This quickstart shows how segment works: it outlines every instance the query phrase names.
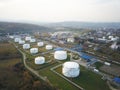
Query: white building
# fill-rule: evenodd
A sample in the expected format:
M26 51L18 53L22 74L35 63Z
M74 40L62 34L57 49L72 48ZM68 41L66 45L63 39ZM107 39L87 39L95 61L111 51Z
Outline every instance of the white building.
M72 43L76 40L72 37L69 37L68 39L67 37L67 42L70 42Z
M80 72L80 68L78 63L74 62L66 62L63 64L62 71L63 75L67 77L73 77L71 78L79 76Z
M10 35L9 38L14 39L14 36Z
M108 36L109 39L113 38L113 36Z
M115 38L111 38L111 41L116 41L120 38L117 37L113 37Z
M101 38L106 39L106 37L104 36Z
M94 72L99 72L99 70L98 69L94 69Z
M119 48L120 46L120 45L117 45L117 42L115 42L109 47L114 50L115 50Z
M98 38L99 41L106 41L106 39L102 38Z

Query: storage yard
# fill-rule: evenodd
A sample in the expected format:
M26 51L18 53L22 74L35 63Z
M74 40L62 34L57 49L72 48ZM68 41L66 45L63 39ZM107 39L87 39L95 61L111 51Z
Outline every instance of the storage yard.
M39 73L36 75L40 75L44 81L48 82L53 85L63 90L69 89L70 90L110 90L106 82L106 80L110 80L111 82L113 79L113 75L111 79L111 77L106 77L108 78L103 79L104 76L107 76L107 74L111 75L111 73L103 71L106 70L110 71L110 67L113 74L114 69L116 71L113 67L108 66L111 65L109 62L105 62L106 66L103 64L100 63L105 61L100 61L98 57L88 53L82 52L84 48L83 47L82 45L76 45L69 48L65 46L66 47L61 46L60 44L56 44L50 40L45 40L41 38L41 39L34 38L33 36L28 36L25 38L20 38L11 39L11 43L13 43L18 50L25 54L26 58L24 62L25 62L27 66L33 70L34 72ZM74 39L72 38L68 38L67 41L69 43L73 43L74 41ZM114 75L118 74L117 75L119 76L119 72Z

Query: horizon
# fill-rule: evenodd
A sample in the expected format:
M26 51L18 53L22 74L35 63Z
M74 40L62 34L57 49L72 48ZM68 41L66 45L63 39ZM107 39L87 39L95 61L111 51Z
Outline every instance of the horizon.
M86 0L82 1L84 0L25 0L1 0L0 3L0 13L1 11L0 19L1 21L22 22L29 22L27 21L36 22L54 23L59 22L91 22L95 23L102 22L108 22L106 23L113 22L120 22L120 11L119 13L120 7L120 0L91 0L93 1Z
M97 23L95 24L99 23L103 24L101 23L109 23L107 24L112 23L120 23L120 22L101 22L87 21L62 21L50 22L46 22L32 21L26 20L20 21L22 20L18 21L20 20L0 20L0 22L13 23L20 23L33 24L38 24L36 25L43 24L50 24L63 23Z

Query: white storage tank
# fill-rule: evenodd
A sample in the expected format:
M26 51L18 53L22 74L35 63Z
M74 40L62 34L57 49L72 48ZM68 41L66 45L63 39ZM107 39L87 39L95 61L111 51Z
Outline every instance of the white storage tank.
M35 64L44 64L45 62L45 58L43 57L36 57L35 60Z
M30 38L32 37L29 36L25 37L26 42L27 41L30 41L32 39Z
M36 42L36 39L30 39L30 42Z
M14 42L18 42L22 39L20 38L16 38L15 37Z
M25 41L24 40L20 40L19 43L20 44L25 44Z
M50 50L54 47L51 45L46 45L46 49L49 50Z
M29 49L30 48L30 44L23 44L23 49Z
M63 64L62 71L63 75L67 77L73 77L71 78L79 76L80 72L80 68L78 63L74 62L66 62Z
M38 53L38 48L31 48L30 51L31 54L35 54Z
M59 60L63 60L67 59L67 52L65 51L55 51L54 56L55 59Z
M42 42L38 42L37 45L38 46L40 47L44 45L44 43Z

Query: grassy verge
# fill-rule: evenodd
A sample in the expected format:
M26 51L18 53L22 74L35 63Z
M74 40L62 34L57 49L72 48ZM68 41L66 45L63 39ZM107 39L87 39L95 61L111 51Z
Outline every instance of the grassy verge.
M39 71L40 74L47 77L47 78L50 82L51 83L56 87L60 88L62 90L80 90L74 86L67 81L57 75L50 70L50 68L51 68L59 64L60 63L55 63L57 64L54 64Z
M84 67L80 67L81 72L79 77L73 78L67 78L69 79L75 83L79 85L85 89L86 90L110 90L106 83L106 82L101 79L101 76L98 75L90 71L85 69ZM62 73L62 67L60 67L54 70L57 70L55 71L61 74L62 75L61 71Z

